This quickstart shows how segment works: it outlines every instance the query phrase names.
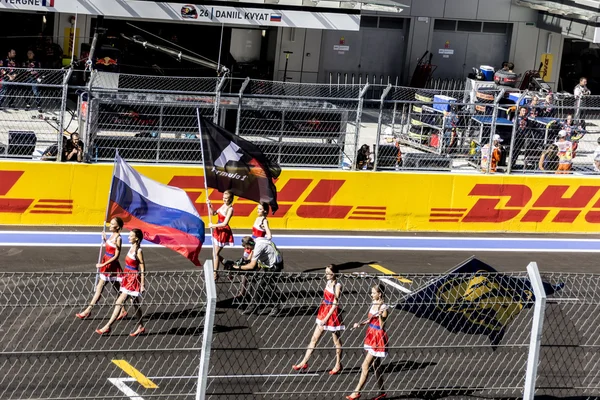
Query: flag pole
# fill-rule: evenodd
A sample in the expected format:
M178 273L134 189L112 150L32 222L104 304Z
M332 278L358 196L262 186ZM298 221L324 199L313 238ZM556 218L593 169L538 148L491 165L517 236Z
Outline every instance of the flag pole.
M105 236L107 219L108 217L110 200L112 195L112 191L117 163L118 149L116 149L115 159L113 166L113 171L111 181L105 213L104 223L103 224L102 237ZM102 238L101 240L97 264L101 262L103 245L105 240ZM94 291L97 286L99 278L99 271L97 271L94 287Z
M203 172L204 184L206 196L206 202L209 202L208 192L207 177L206 171L205 156L203 144L201 122L201 118L199 108L197 108L197 116L198 122L199 136L201 148L202 158ZM215 252L215 248L212 237L213 229L210 225L212 222L212 215L207 203L207 210L209 226L211 239L212 255L212 259L214 260ZM218 270L218 264L213 266L213 270L216 271Z

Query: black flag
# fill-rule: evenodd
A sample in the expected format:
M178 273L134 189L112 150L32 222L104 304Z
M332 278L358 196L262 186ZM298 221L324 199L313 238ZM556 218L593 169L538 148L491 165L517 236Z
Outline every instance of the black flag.
M237 196L261 203L269 203L273 213L278 209L276 188L273 180L279 177L281 170L278 164L270 161L258 147L250 142L239 137L216 125L199 115L200 132L203 148L203 154L207 186L221 191L230 190Z

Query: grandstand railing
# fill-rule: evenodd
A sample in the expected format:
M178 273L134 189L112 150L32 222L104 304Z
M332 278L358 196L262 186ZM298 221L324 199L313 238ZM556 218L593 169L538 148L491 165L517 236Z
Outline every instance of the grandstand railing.
M4 373L0 379L0 397L4 399L120 399L143 398L176 399L340 398L351 393L357 384L365 355L364 344L366 327L351 329L354 323L365 319L372 302L371 289L375 284L384 288L384 303L390 306L384 328L388 335L387 356L381 360L383 384L388 397L434 398L459 396L533 399L533 395L580 398L600 396L599 340L600 276L588 274L540 273L533 262L525 272L501 273L374 275L363 273L340 274L337 281L343 286L339 300L342 323L342 373L333 376L328 373L335 365L335 348L327 331L317 345L305 371L294 371L291 366L300 362L311 339L326 280L320 273L237 273L221 270L215 283L210 260L201 271L147 272L142 304L146 334L138 337L128 337L138 324L129 301L125 304L130 315L113 325L110 334L101 336L93 331L106 323L114 307L115 289L108 283L90 318L80 320L74 316L86 307L94 289L95 274L71 273L0 273L0 331L0 364ZM381 391L376 379L368 379L362 397L373 397ZM267 315L275 305L281 306L278 315ZM244 312L251 306L258 306L252 314Z
M517 90L484 82L467 81L463 85L456 82L432 81L427 89L407 88L379 79L375 83L343 77L326 84L300 84L248 79L145 76L94 72L84 88L69 86L70 70L49 71L44 82L32 82L28 71L23 70L19 82L5 82L0 98L13 97L17 105L14 111L0 111L0 157L56 159L56 147L61 147L71 132L79 133L86 149L86 162L112 161L117 148L128 161L160 163L201 163L196 111L256 144L270 157L285 167L357 169L356 160L363 144L370 147L366 169L387 170L459 171L465 173L554 173L595 174L600 164L599 148L600 128L600 96L587 96L580 100L567 93L553 93L546 103L547 93ZM32 93L39 86L45 112L40 115L23 111L24 103L37 99ZM558 132L565 129L570 146L559 144Z

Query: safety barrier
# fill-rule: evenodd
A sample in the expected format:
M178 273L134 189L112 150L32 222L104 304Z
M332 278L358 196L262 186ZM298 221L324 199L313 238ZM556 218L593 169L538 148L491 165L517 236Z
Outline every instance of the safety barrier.
M285 169L277 182L279 210L269 218L271 227L277 229L423 231L483 232L550 232L573 233L597 232L600 221L600 185L593 177L523 176L417 173L356 172ZM112 164L90 164L23 162L1 162L0 167L0 224L19 225L79 225L100 226L103 221L112 174ZM184 189L194 202L200 216L207 216L203 174L200 166L134 165L138 171L156 181ZM231 226L236 229L246 229L254 224L257 203L237 198ZM215 205L221 201L222 193L209 188L208 196Z
M339 374L328 374L336 365L336 348L326 331L303 370L296 371L291 367L301 362L313 332L326 281L320 274L238 273L222 271L215 286L210 261L203 271L146 273L146 290L141 303L146 334L138 337L128 337L138 324L131 304L126 302L128 317L114 324L109 334L101 336L93 331L106 323L113 308L115 294L110 282L89 318L81 320L74 316L86 307L94 286L94 274L45 273L0 274L0 309L2 334L0 360L4 373L0 380L0 397L7 400L33 397L41 399L246 398L341 398L356 389L366 352L364 348L366 325L353 330L354 323L365 320L372 304L371 287L382 286L388 314L384 327L387 334L386 357L374 362L382 380L370 379L362 389L364 398L386 392L388 396L429 397L462 396L533 399L533 395L599 397L598 352L599 276L587 274L539 274L536 263L529 264L526 273L481 273L446 275L394 275L341 274L340 316L346 330L340 332L342 369Z

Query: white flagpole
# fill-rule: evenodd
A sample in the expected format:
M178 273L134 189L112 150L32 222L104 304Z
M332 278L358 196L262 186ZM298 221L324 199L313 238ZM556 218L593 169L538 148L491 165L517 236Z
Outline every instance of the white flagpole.
M209 226L212 222L212 215L210 209L208 206L208 200L209 202L208 193L207 176L206 172L205 155L203 144L202 136L201 119L200 115L199 108L197 108L197 114L199 134L199 138L200 140L202 157L203 173L205 192L206 193L207 209L208 218ZM215 252L215 248L212 237L213 230L214 229L210 228L211 243L212 249L212 258L214 261ZM213 269L214 271L218 270L218 263L217 266L213 265Z
M106 225L108 216L110 200L111 199L112 191L116 169L117 163L118 150L116 150L115 158L114 162L112 178L111 179L111 183L109 191L107 203L105 211L105 217L104 221L103 226L102 236L103 237L106 231ZM102 253L104 241L103 238L101 240L99 251L98 262L96 263L100 263L102 257ZM99 278L99 271L97 271L94 287L94 291L97 286Z

